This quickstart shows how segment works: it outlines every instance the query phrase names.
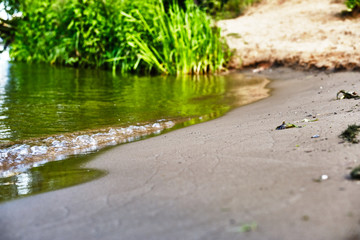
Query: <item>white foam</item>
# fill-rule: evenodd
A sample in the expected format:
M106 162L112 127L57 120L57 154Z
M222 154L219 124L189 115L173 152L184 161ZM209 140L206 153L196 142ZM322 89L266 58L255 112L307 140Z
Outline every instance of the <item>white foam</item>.
M152 134L160 134L164 129L171 128L176 124L172 121L166 121L164 118L154 123L139 125L133 125L126 127L100 129L97 131L89 131L88 134L80 133L82 134L72 133L52 136L42 139L27 141L23 144L16 144L7 148L0 149L0 170L0 177L9 176L12 174L25 171L32 166L39 166L49 161L60 160L66 159L70 155L85 154L96 151L107 146L112 146L118 144L139 140L143 137Z

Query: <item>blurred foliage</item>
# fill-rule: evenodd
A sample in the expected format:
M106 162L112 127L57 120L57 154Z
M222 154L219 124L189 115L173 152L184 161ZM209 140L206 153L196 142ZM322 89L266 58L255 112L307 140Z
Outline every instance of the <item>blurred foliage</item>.
M255 3L262 1L260 0L195 0L195 1L201 8L205 9L208 13L217 18L233 18L238 16L242 14L246 8L250 6Z
M36 62L45 62L72 65L75 66L101 66L107 57L113 57L115 49L121 50L127 48L124 34L119 34L123 28L121 20L118 16L122 6L120 1L112 0L108 1L80 0L49 0L43 1L37 0L33 1L25 0L21 10L23 14L23 20L19 23L15 39L10 52L10 56L14 59L19 61Z
M0 52L0 53L4 51L7 47L14 39L16 26L20 18L16 17L11 16L17 12L18 12L20 5L20 1L18 0L0 0L0 11L4 11L8 17L7 19L0 18L0 38L1 42L0 43L4 45L4 47Z
M200 73L220 71L226 63L228 55L228 51L218 29L213 27L211 20L190 0L180 2L180 7L176 4L171 4L166 0L164 5L161 0L101 0L23 0L19 8L22 13L22 19L18 24L14 41L11 47L10 55L12 59L19 61L34 62L43 62L75 66L111 68L123 72L139 72L172 74L187 73ZM173 66L180 63L182 66Z
M350 10L359 9L360 7L360 0L346 0L345 5L346 3L346 5Z
M1 10L5 11L7 14L12 15L18 11L20 7L20 0L0 0L0 6L4 7L2 8L4 9L0 9Z

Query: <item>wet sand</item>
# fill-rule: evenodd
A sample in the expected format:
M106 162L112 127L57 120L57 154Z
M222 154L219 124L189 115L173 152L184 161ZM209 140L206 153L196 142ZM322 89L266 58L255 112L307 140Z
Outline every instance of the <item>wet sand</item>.
M338 136L348 125L359 122L359 100L334 100L339 89L360 90L360 72L327 73L323 72L298 72L284 68L266 70L262 73L275 81L271 82L272 96L266 99L234 110L221 118L175 131L156 137L113 148L97 156L87 167L103 169L110 173L105 177L77 186L0 204L0 239L148 239L160 240L165 239L316 239L321 240L360 239L360 181L347 180L350 169L359 165L360 146L341 142ZM304 127L275 131L276 127L284 120ZM295 123L314 116L319 120L314 122ZM328 179L320 182L316 180L326 174ZM249 232L243 232L245 224L250 224ZM319 138L310 138L318 133Z

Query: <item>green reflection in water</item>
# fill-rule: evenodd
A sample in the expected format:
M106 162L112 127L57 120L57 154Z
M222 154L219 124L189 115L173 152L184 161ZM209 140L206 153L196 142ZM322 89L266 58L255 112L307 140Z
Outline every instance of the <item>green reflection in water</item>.
M77 156L71 157L63 161L57 161L49 162L41 166L33 168L25 172L6 178L0 178L0 202L1 202L35 194L68 187L82 183L98 178L106 174L104 171L93 169L82 168L83 165L90 160L92 156L86 156Z
M67 132L71 132L117 125L126 125L141 122L153 121L163 118L172 118L204 115L221 108L225 111L230 108L224 100L227 84L225 78L221 76L202 76L194 78L187 76L179 78L173 77L137 77L133 76L123 77L115 77L110 73L105 71L63 68L56 68L47 66L16 63L9 67L8 79L2 80L0 86L0 142L7 142Z
M160 119L190 119L175 126L174 129L209 120L221 116L234 107L246 104L265 97L269 94L265 88L268 82L261 78L250 78L240 74L233 74L221 76L145 77L128 76L124 77L117 77L106 71L90 70L67 68L57 68L46 66L17 63L9 66L7 74L0 75L0 144L9 145L48 136L81 131L85 135L87 130L95 131L106 127L128 126L137 123L154 122ZM0 179L0 201L8 200L33 194L62 188L85 182L103 175L102 171L80 168L88 160L91 156L70 157L70 159L50 162L17 175Z

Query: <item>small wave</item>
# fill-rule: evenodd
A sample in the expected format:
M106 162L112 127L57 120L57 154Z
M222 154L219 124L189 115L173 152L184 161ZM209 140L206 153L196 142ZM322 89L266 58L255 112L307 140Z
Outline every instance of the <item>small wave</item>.
M141 125L133 125L125 127L112 128L108 128L84 132L73 133L51 136L46 138L27 140L21 143L14 144L1 149L0 150L0 177L8 177L23 172L32 167L36 167L49 161L60 160L65 159L71 155L85 154L96 151L105 147L138 140L145 136L161 133L163 130L171 128L175 126L175 121L162 119L155 122Z

